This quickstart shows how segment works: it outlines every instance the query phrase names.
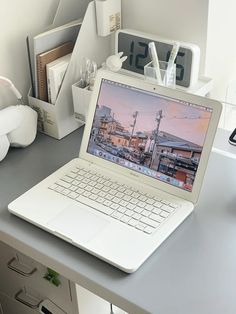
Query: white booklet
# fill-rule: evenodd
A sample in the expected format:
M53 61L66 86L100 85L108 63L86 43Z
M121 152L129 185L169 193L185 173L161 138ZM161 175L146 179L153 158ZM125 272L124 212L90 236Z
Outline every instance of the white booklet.
M67 54L67 55L57 59L55 61L51 62L46 65L47 80L48 98L48 102L54 104L55 104L56 100L58 94L68 66L70 61L71 57L72 54Z
M66 42L71 41L75 42L77 38L82 22L82 19L79 19L55 28L50 29L33 37L33 57L34 55L33 73L35 80L35 90L36 98L38 98L38 90L37 71L36 56L41 53L45 52L54 48Z

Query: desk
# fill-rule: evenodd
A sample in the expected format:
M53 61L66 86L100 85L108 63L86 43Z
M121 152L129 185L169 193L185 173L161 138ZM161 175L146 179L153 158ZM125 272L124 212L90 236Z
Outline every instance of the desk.
M236 279L236 160L216 153L211 155L200 199L195 211L156 251L143 265L137 272L129 275L48 233L10 214L7 210L8 203L71 159L77 156L83 130L80 129L60 141L39 134L36 140L30 147L23 149L12 149L5 160L0 163L0 240L19 250L42 263L56 270L64 276L132 314L146 313L163 314L236 314L236 301L235 297Z

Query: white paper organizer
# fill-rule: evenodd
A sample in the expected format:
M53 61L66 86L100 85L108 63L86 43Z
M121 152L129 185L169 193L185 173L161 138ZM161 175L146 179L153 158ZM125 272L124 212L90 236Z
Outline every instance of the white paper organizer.
M79 80L79 70L83 57L86 57L96 62L99 67L111 53L112 49L110 36L106 37L101 37L97 36L95 8L94 2L90 2L85 13L82 25L80 30L73 50L71 59L67 70L59 93L55 105L49 103L32 97L30 90L28 97L29 104L39 113L38 130L59 140L84 124L82 121L76 121L74 114L74 110L72 96L72 85ZM80 0L73 2L66 0L61 0L58 10L53 23L56 26L61 25L81 16L75 12L83 12L83 10L79 11L80 6L84 7L84 0ZM67 2L69 7L67 19L60 13L62 6L67 6ZM74 6L74 10L70 9L73 4Z

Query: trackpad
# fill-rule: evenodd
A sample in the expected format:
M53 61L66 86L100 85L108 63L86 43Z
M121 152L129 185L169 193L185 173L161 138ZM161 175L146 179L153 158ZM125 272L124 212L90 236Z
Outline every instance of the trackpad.
M86 206L82 205L80 207L75 205L70 205L63 210L54 218L48 223L50 229L52 229L57 233L62 235L76 243L80 244L87 242L93 238L97 233L105 228L105 226L109 224L107 220L100 217L95 214L88 212ZM83 210L83 206L85 207Z

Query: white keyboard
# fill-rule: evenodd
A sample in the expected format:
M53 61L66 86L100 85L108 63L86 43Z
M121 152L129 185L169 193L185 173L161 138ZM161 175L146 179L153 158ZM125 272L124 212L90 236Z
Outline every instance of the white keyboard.
M121 184L105 176L86 168L77 167L48 188L88 206L89 206L119 221L148 234L152 234L179 206L152 194L144 193L124 184Z

